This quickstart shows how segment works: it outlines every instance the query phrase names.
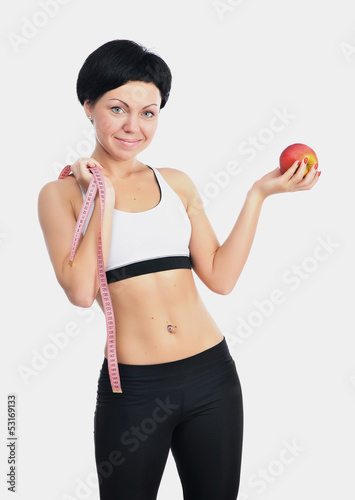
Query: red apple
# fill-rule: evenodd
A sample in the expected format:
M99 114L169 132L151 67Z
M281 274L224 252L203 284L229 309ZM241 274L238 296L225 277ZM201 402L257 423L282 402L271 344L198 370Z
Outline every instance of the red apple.
M306 174L312 166L318 162L316 154L310 147L304 144L296 143L291 145L284 149L280 156L280 168L281 174L285 173L297 160L301 160L306 157L308 160L306 168L305 173Z

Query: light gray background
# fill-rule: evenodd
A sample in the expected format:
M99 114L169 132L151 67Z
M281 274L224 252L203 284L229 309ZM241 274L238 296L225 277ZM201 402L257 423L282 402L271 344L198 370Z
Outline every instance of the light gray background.
M178 168L189 174L205 198L206 211L221 243L228 237L252 182L277 166L280 152L289 144L302 141L317 150L321 182L310 192L276 195L265 201L250 258L233 292L227 296L214 295L195 277L200 294L225 336L237 366L243 389L245 410L245 427L240 500L281 500L353 498L355 394L353 259L355 6L352 1L225 0L218 3L211 0L149 1L19 1L2 6L2 94L1 117L3 140L0 234L1 285L1 487L2 497L13 498L6 490L7 454L5 443L7 393L18 394L18 500L98 500L93 445L93 413L106 333L104 319L97 306L87 310L72 306L55 280L37 218L37 196L42 185L56 178L61 167L92 151L91 127L75 95L76 76L86 56L101 44L115 38L129 38L142 43L166 59L174 75L171 97L161 116L156 138L139 159L153 166ZM182 500L181 487L173 459L169 456L159 493L159 500ZM40 354L53 355L46 365L26 380L20 373ZM251 136L257 136L263 150L246 153L243 144ZM239 162L240 172L226 181L225 173L229 162ZM266 310L265 302L277 290L283 302ZM67 337L67 347L53 351L53 337ZM243 340L239 329L242 321L249 323L249 332ZM296 289L295 266L301 266L302 274ZM290 118L275 122L275 113L285 113ZM279 131L270 131L271 123L277 123ZM44 14L51 4L51 15Z

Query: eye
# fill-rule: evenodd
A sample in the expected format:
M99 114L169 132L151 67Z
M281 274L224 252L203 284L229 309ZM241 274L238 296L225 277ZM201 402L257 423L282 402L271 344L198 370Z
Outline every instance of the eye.
M147 117L150 118L154 116L155 116L153 112L149 111L147 111L144 113L145 115L149 114L152 115Z
M111 107L111 110L116 114L122 114L120 113L124 111L123 108L119 107L115 106L117 107ZM118 111L119 110L121 111Z

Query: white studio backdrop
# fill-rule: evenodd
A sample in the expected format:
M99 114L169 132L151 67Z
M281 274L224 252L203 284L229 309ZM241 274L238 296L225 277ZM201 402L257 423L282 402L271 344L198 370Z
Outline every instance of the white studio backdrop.
M3 143L0 236L1 282L1 480L1 498L12 498L8 488L7 394L17 394L17 500L98 500L93 440L93 419L97 383L106 335L104 318L97 305L85 310L71 305L55 279L37 218L37 194L44 184L55 179L63 166L91 153L94 141L90 125L75 95L76 76L87 54L110 39L127 38L140 42L164 58L173 72L171 99L161 113L159 127L154 142L139 158L150 166L179 168L190 175L204 198L206 212L222 244L230 232L253 182L277 166L280 153L287 145L303 141L317 151L322 176L313 191L276 195L265 201L251 254L235 289L227 297L212 293L194 276L202 298L225 336L238 369L244 396L245 426L242 471L239 500L281 500L354 498L355 345L353 312L354 256L354 134L355 4L350 0L327 1L241 0L147 1L22 0L2 5L2 131ZM159 490L158 500L181 500L183 493L171 454Z

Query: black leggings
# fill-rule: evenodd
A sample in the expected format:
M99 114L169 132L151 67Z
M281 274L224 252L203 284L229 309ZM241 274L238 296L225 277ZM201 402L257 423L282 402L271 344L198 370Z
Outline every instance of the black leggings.
M224 338L219 344L196 355L176 361L150 365L127 365L118 363L123 393L113 393L110 385L107 361L105 357L99 376L94 423L95 456L101 500L155 500L170 448L175 461L182 486L185 500L236 500L239 488L243 433L243 407L241 386L234 362Z

